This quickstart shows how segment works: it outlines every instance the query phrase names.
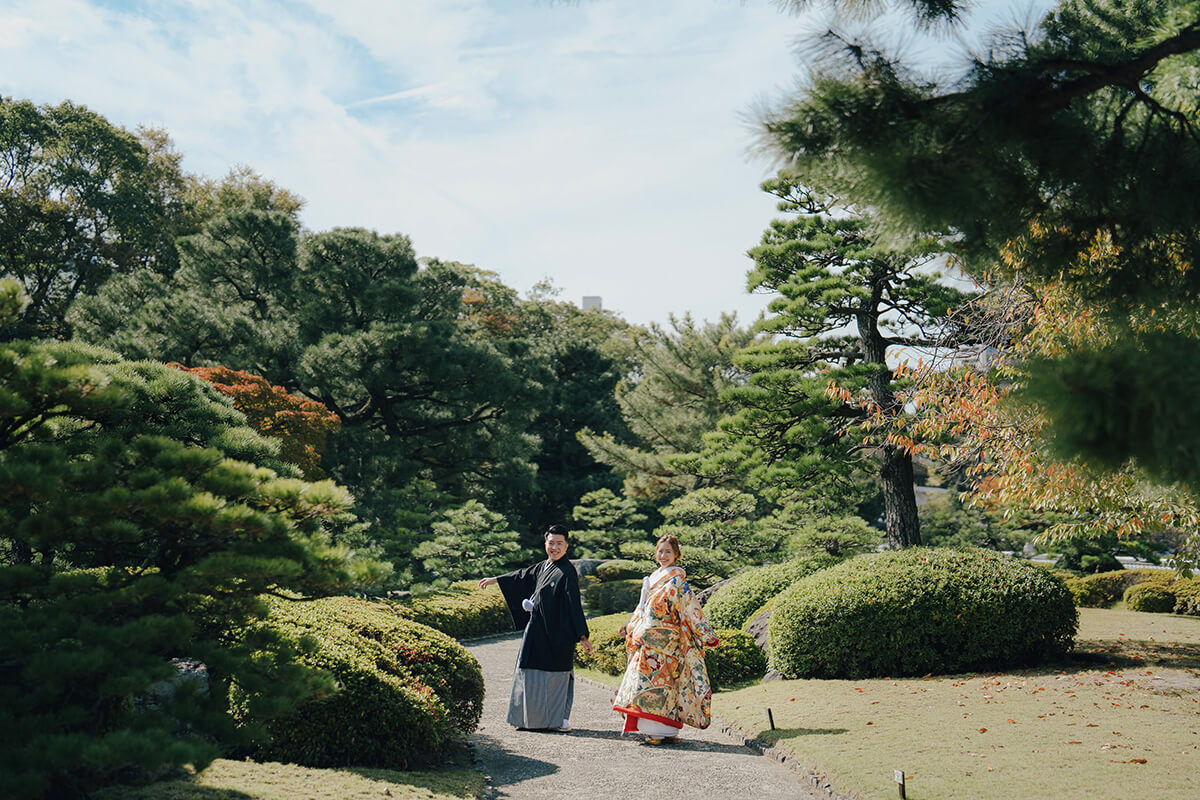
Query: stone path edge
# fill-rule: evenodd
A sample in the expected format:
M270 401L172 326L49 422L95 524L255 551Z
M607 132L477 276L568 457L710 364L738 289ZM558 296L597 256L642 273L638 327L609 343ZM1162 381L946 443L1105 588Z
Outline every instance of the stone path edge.
M864 800L860 795L845 794L836 790L825 775L802 763L795 754L781 747L769 745L750 736L736 726L714 718L713 723L722 733L745 746L783 765L796 776L798 780L822 792L831 800ZM481 799L486 800L496 797L497 793L490 775L486 774L482 760L472 747L473 759L477 768L484 776L485 786ZM513 635L512 631L503 633L461 639L456 641L463 646L501 639ZM598 688L612 690L611 686L577 675L574 680Z

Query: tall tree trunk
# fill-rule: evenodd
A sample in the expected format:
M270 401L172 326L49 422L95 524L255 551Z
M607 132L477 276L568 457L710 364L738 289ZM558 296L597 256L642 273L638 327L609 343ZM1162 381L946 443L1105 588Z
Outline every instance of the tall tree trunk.
M884 445L881 451L882 461L879 473L884 496L886 537L893 550L921 544L914 486L914 479L911 453L893 445ZM886 363L887 344L879 328L880 303L885 282L882 278L872 286L872 302L861 310L856 321L859 331L860 346L866 362L877 365L877 371L869 378L869 388L875 403L885 412L891 414L902 414L891 386L893 375Z
M889 445L882 449L882 463L879 474L884 496L886 537L891 548L898 549L920 545L921 541L915 496L912 457L904 449Z

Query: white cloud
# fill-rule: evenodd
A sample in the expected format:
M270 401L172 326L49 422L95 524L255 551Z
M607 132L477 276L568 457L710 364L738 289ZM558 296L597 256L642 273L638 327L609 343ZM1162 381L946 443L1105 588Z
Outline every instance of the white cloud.
M759 94L786 83L797 69L789 50L796 23L767 4L679 1L650 4L628 0L571 4L537 2L308 0L306 6L270 2L157 3L125 10L73 0L16 3L0 42L0 93L52 104L69 97L128 127L147 122L168 128L191 170L215 176L242 162L306 197L305 224L314 229L354 224L410 235L421 254L476 263L523 290L547 274L573 299L593 293L635 322L689 311L708 319L734 308L751 317L765 302L744 295L745 250L754 245L773 213L773 202L756 188L769 168L744 156L753 136L739 116Z

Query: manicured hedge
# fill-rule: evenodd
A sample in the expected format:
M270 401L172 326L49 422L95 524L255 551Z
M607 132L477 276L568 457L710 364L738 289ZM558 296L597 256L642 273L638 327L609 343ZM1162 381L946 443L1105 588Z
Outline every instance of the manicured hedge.
M926 548L912 548L901 551L861 555L800 580L778 597L769 624L771 666L790 677L853 678L941 673L1031 663L1059 656L1071 648L1078 616L1069 591L1061 580L1028 564L991 551Z
M736 683L763 678L767 665L767 658L751 636L739 630L729 629L717 629L716 633L720 642L717 647L705 649L706 669L714 691Z
M476 582L463 581L452 584L449 588L401 600L386 601L397 614L433 628L457 639L462 639L509 632L514 629L511 615L501 593L497 587L491 586L484 590L479 589Z
M1176 593L1170 585L1152 581L1147 581L1130 586L1125 592L1123 597L1125 606L1128 610L1156 613L1171 613L1176 605L1177 599Z
M585 600L589 611L598 614L609 614L617 612L631 612L635 609L640 598L642 579L627 579L597 583L588 586L585 592Z
M720 646L705 650L706 665L713 688L762 677L766 668L766 658L751 637L738 630L717 630ZM625 637L618 635L619 628L629 620L629 614L613 614L588 620L593 650L590 654L577 646L575 661L576 665L597 670L612 675L623 675L627 665Z
M1122 569L1070 579L1066 583L1074 597L1076 605L1082 607L1107 607L1122 599L1126 590L1133 585L1148 581L1160 583L1171 583L1176 575L1168 570L1142 569Z
M1177 614L1200 616L1200 576L1178 581L1172 587L1176 596L1176 602L1173 612Z
M337 691L299 703L293 710L265 721L268 737L257 740L253 753L259 760L275 760L315 767L350 766L408 767L411 763L433 757L460 742L476 727L481 713L484 687L479 664L462 646L444 634L395 614L388 605L339 596L305 603L271 599L271 612L265 624L296 644L304 665L326 671L336 680ZM235 687L232 707L235 718L242 722L256 721Z
M837 559L829 556L806 556L778 564L755 568L738 575L730 582L716 591L705 606L705 614L713 627L740 629L764 604L801 578L837 563Z
M606 561L598 565L595 572L597 578L601 581L607 582L635 578L640 578L654 569L653 565L647 565L633 560L623 559Z

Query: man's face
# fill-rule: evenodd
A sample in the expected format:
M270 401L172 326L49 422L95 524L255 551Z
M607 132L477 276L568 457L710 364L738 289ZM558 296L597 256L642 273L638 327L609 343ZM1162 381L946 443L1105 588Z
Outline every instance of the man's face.
M567 541L566 537L559 535L550 535L544 539L545 550L550 560L555 561L564 556L567 550Z

